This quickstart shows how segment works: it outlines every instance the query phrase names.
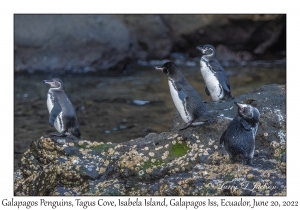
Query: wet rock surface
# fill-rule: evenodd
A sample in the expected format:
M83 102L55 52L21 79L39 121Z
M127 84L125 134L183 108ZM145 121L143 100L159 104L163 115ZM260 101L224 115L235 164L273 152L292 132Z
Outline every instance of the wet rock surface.
M196 49L196 45L213 44L217 50L218 59L223 62L240 62L261 59L279 59L285 57L286 29L286 15L278 14L261 15L257 14L247 15L171 15L154 14L148 15L115 15L111 14L103 15L33 15L19 14L14 16L14 66L15 72L23 72L49 71L62 73L67 72L98 72L104 74L126 74L132 71L130 63L137 60L165 59L173 52L185 53L193 57L200 56Z
M174 127L171 131L158 134L152 133L143 138L138 138L129 142L115 143L92 142L87 140L77 140L66 138L45 136L33 141L30 147L23 156L20 164L14 175L14 195L134 195L138 196L147 195L264 195L286 195L286 85L274 85L263 86L250 93L239 96L233 101L220 103L206 103L208 107L216 117L216 122L207 125L192 127L182 131L177 130L184 124L176 113L174 120ZM237 108L233 105L234 101L250 104L258 109L262 113L256 138L256 148L254 156L254 167L248 166L241 163L231 163L225 149L219 142L220 137L233 117L237 114Z

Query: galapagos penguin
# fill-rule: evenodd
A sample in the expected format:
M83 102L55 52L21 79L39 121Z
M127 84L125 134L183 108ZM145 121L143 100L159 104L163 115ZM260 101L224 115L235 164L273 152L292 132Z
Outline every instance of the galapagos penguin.
M238 107L238 113L234 119L230 123L227 129L225 130L220 139L220 144L224 143L225 149L229 155L231 160L235 163L238 155L243 155L246 160L248 165L253 165L253 159L255 147L255 138L258 127L260 116L260 114L257 108L250 106L252 105L242 104L235 102Z
M166 62L163 66L159 67L156 66L155 69L160 70L168 76L168 82L172 99L181 117L186 124L186 125L178 130L183 130L187 128L192 125L199 125L212 122L213 118L209 113L201 97L197 91L190 85L184 76L178 68L173 62Z
M60 134L51 134L57 136L61 136L72 135L78 138L80 138L81 133L80 132L75 111L73 106L71 102L67 96L64 91L64 86L62 80L55 78L48 80L43 81L51 86L48 92L47 99L47 105L49 113L49 123L53 128L53 125Z
M200 71L203 77L206 87L205 85L205 90L206 94L211 96L213 101L216 102L226 101L234 99L235 98L231 95L230 86L224 70L223 68L218 61L215 56L215 48L211 45L204 45L203 47L199 46L197 48L203 54L200 60Z

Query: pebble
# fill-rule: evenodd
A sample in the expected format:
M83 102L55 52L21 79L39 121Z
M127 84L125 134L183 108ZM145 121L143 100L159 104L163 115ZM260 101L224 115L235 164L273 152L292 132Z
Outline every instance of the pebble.
M141 105L139 106L144 105L145 105L150 103L150 101L144 100L133 100L132 102L137 105Z

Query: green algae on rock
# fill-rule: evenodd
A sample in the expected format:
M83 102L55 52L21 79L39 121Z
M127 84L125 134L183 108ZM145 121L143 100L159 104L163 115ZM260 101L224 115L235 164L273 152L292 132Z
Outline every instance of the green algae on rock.
M114 143L93 142L86 140L79 140L75 141L67 138L43 136L39 139L33 141L30 147L24 154L20 164L14 175L14 195L21 195L114 195L142 196L151 195L196 195L200 196L229 195L286 195L286 124L286 94L285 85L265 85L253 92L237 97L235 101L250 103L261 111L261 119L257 133L253 167L237 163L232 164L223 146L219 144L219 138L228 125L230 121L237 113L235 109L227 109L232 106L233 102L209 103L210 108L216 116L216 121L208 125L192 127L182 131L178 131L183 122L176 113L174 120L174 127L171 131L158 134L152 133L142 138L138 138L128 142Z

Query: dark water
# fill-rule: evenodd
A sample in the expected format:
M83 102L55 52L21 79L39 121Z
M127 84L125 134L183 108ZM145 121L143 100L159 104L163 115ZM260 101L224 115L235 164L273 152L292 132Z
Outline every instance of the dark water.
M82 136L81 139L94 141L113 142L121 142L128 141L135 138L145 136L152 131L157 133L170 130L176 109L171 98L167 81L167 76L159 71L154 70L153 66L133 66L137 71L134 75L119 77L102 77L88 74L82 75L21 74L15 74L14 81L14 133L15 169L17 163L21 157L21 153L27 150L32 140L36 139L45 134L56 132L55 128L50 127L48 120L49 116L46 103L46 97L49 86L42 81L57 76L63 80L65 87L65 91L76 109L78 119ZM230 82L233 96L238 96L247 92L251 92L262 85L275 83L280 84L286 84L286 66L273 64L243 66L229 67L225 67ZM205 101L212 101L205 93L203 79L199 71L199 66L181 66L182 71L190 83L200 94Z

